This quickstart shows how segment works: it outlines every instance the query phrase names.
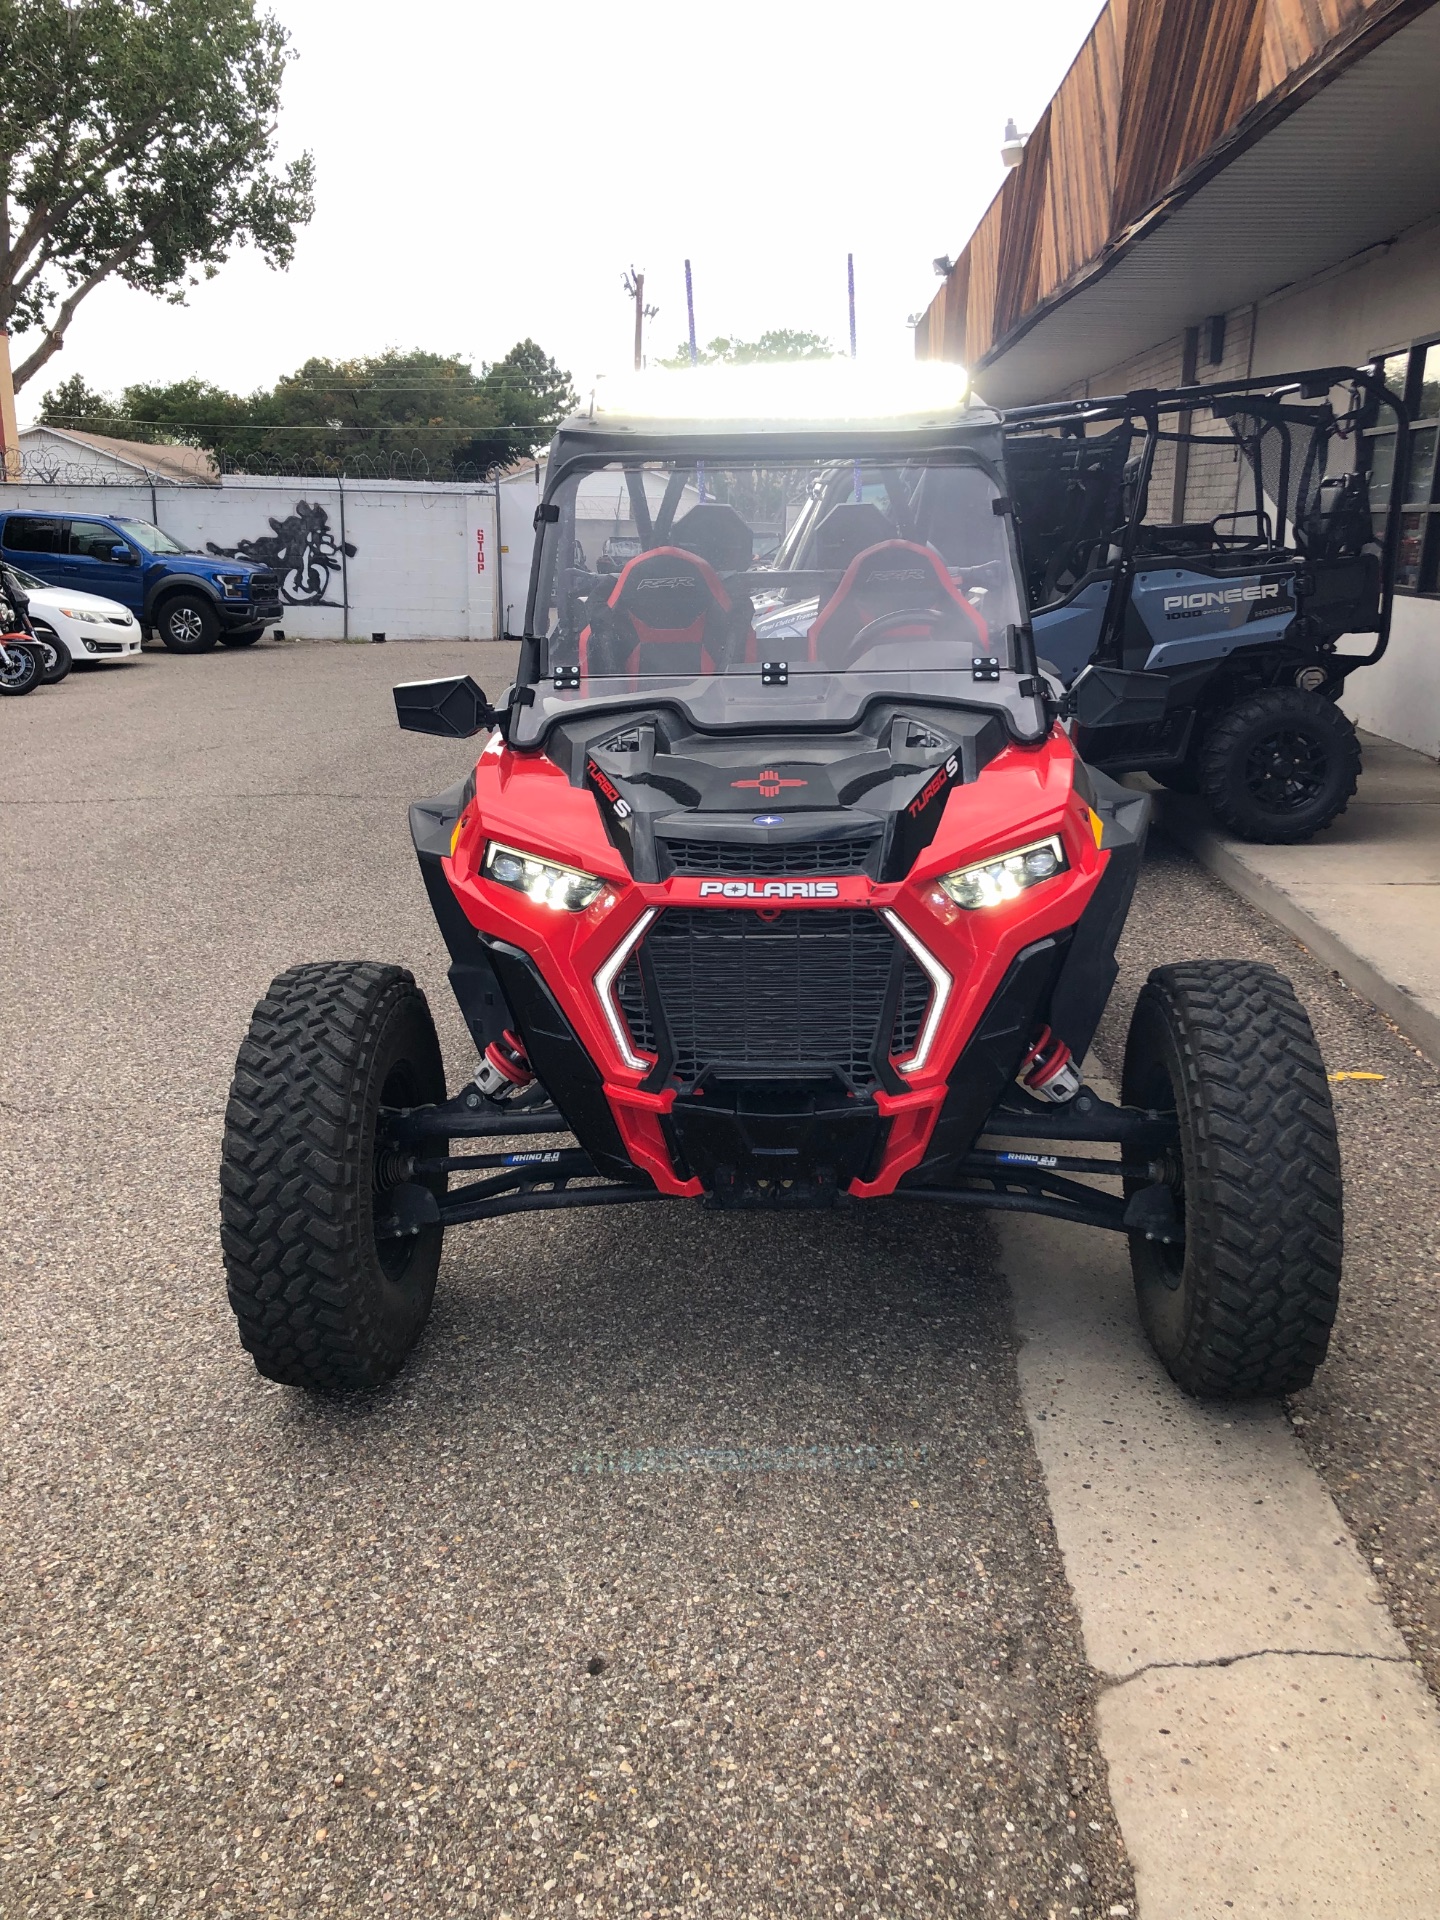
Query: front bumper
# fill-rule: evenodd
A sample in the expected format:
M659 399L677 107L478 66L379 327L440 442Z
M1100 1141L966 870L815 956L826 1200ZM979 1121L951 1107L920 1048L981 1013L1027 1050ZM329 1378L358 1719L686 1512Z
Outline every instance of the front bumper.
M217 603L216 610L222 627L227 630L270 624L279 621L283 612L283 605L278 601L257 604L222 600Z
M465 789L411 810L417 851L452 958L451 979L477 1045L509 1023L523 1039L537 1074L598 1169L610 1178L738 1205L820 1206L948 1182L1014 1077L1038 1029L1045 1024L1083 1056L1115 977L1113 952L1138 869L1147 802L1104 781L1106 845L1098 848L1084 806L1064 823L1072 868L1011 904L977 914L943 906L922 880L882 886L859 874L838 880L825 898L716 897L693 877L622 889L580 915L551 912L478 877L484 839ZM690 961L664 949L666 923L733 942L743 916L763 962L730 993L712 973L676 1006L675 983ZM796 987L766 946L783 922L807 937L833 934L845 920L858 929L860 955L829 975L838 939ZM826 1046L839 1026L846 1044Z
M82 663L120 660L136 656L141 652L142 638L138 623L121 628L111 623L76 622L73 627L72 656Z

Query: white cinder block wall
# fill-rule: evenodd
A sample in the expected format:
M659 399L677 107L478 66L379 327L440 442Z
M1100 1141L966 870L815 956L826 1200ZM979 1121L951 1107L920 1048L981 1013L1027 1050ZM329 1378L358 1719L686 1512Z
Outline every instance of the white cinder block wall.
M286 632L301 638L366 638L376 630L395 638L494 639L498 634L504 558L499 550L495 487L398 482L228 477L214 487L16 483L0 489L0 512L21 508L64 514L107 514L154 521L177 540L204 552L210 545L235 549L241 541L278 540L284 552L299 555L294 525L302 502L325 515L325 583L318 601L279 563L287 603L281 619ZM503 592L513 600L515 583L503 581Z

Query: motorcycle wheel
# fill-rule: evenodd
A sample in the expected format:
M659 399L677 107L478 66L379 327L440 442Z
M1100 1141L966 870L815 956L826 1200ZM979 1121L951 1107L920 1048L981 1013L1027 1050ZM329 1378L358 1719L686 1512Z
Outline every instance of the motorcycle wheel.
M17 696L28 693L41 684L43 673L41 657L38 651L29 645L12 642L5 647L5 658L0 659L0 695Z

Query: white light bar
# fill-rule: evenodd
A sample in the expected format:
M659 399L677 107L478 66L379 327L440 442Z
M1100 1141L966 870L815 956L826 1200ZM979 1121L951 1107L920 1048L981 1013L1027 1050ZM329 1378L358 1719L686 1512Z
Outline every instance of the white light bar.
M652 370L602 379L596 387L589 417L598 422L632 420L639 426L663 422L722 432L740 428L806 424L817 427L946 425L965 412L971 396L967 371L954 363L932 361L880 366L839 357L820 361Z
M634 1052L629 1033L613 994L614 983L631 953L656 915L656 908L646 910L597 971L593 983L612 1038L623 1061L631 1070L644 1071L652 1063Z
M932 991L930 1005L914 1053L907 1061L896 1061L896 1070L904 1075L918 1072L926 1063L953 984L952 976L903 921L891 910L883 909L883 916L894 932L905 944L931 981Z

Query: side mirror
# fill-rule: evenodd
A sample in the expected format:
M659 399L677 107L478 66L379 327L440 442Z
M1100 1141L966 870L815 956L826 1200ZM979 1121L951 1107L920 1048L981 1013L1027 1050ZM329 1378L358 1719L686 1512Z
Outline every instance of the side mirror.
M1068 708L1078 725L1087 729L1128 725L1154 724L1164 718L1170 684L1166 675L1088 665L1069 689Z
M126 565L135 564L135 555L132 549L126 543L116 543L110 548L109 558L112 563Z
M469 675L400 684L392 687L398 722L401 729L452 738L467 738L493 727L497 716L482 690Z

